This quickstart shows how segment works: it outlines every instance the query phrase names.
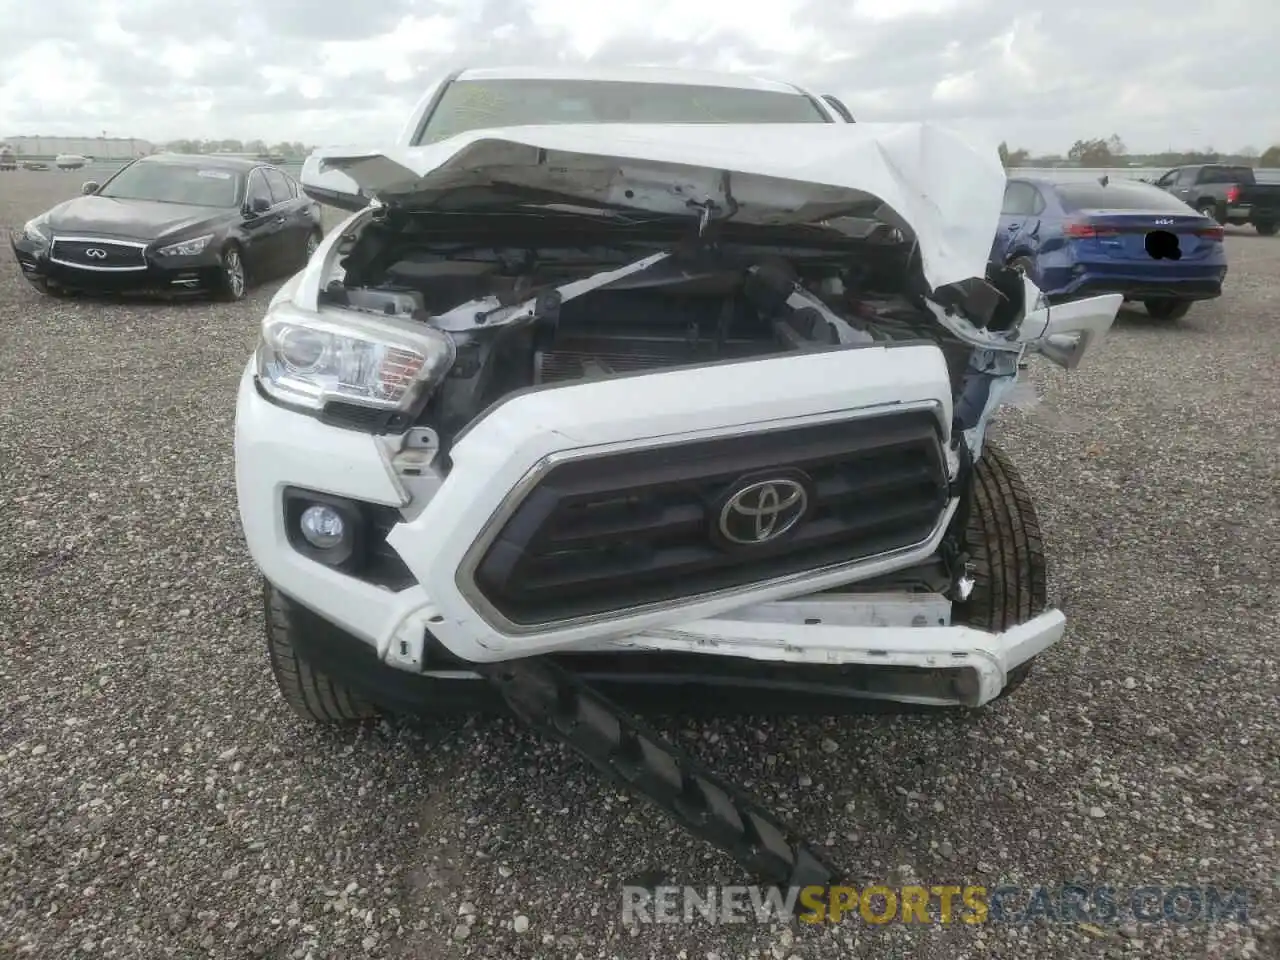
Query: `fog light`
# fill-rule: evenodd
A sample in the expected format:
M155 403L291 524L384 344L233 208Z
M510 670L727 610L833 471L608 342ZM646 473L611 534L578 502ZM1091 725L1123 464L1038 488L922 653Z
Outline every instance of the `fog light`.
M299 525L303 536L309 544L319 549L329 549L337 546L343 542L346 532L344 520L340 513L332 507L324 504L313 504L305 509L301 515Z

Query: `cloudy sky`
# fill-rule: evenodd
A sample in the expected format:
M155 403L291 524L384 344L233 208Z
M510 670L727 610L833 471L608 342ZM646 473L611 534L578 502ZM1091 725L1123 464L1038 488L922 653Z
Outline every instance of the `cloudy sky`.
M1259 149L1280 141L1280 5L1274 0L763 0L282 0L0 0L0 137L24 134L134 136L159 142L178 137L296 140L312 144L372 143L395 135L428 75L455 65L578 62L649 64L742 70L796 80L842 97L859 120L953 120L1037 152L1064 152L1075 139L1119 135L1133 152L1178 148Z

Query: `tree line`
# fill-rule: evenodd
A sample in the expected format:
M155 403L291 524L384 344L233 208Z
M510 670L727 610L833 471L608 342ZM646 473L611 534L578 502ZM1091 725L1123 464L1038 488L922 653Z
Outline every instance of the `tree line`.
M299 142L282 142L272 145L260 140L243 141L235 139L209 140L179 139L165 144L164 149L170 152L194 154L210 154L222 152L240 153L296 159L303 159L311 152L312 148Z
M1075 141L1064 156L1033 157L1027 149L1010 149L1006 141L999 145L1000 158L1006 167L1051 167L1066 164L1089 168L1119 167L1131 164L1154 167L1171 167L1199 163L1237 163L1266 168L1280 168L1280 144L1272 145L1262 152L1250 147L1231 153L1224 153L1208 147L1201 150L1167 151L1151 154L1130 154L1122 140L1115 134L1109 137Z

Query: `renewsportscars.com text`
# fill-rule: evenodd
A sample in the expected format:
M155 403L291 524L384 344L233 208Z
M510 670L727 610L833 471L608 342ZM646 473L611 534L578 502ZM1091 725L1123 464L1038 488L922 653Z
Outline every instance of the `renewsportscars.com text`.
M1145 885L1130 888L1074 885L1017 887L964 884L930 885L815 886L785 890L755 886L684 887L680 886L622 887L622 919L624 923L764 923L792 916L812 924L841 922L931 924L1025 924L1037 921L1102 924L1137 922L1184 924L1222 920L1248 921L1249 896L1247 890L1215 887Z

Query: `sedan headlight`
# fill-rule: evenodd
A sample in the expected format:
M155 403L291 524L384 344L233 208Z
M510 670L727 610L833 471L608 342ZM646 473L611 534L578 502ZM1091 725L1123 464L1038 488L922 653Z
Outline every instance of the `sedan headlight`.
M255 358L259 381L267 394L284 403L318 411L333 400L389 411L407 411L423 393L436 385L450 369L456 356L454 342L447 334L416 322L347 314L325 315L300 312L287 303L271 309L263 323L262 339Z
M29 221L23 226L22 233L24 237L32 241L40 243L49 243L51 238L48 223L41 218L36 218Z
M161 247L156 251L163 256L192 256L202 253L213 238L213 234L209 234Z

